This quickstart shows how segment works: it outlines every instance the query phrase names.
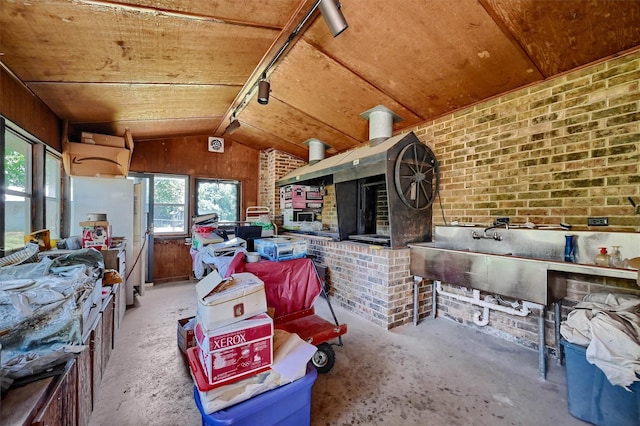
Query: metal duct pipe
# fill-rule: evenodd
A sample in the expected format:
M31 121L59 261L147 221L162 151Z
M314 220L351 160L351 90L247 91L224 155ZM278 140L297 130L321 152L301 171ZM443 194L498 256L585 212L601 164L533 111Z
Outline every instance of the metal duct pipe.
M325 153L326 149L331 147L319 139L311 138L303 143L309 147L309 164L314 164L321 160L325 158Z
M369 120L369 142L378 142L390 138L393 133L393 124L403 120L401 117L383 105L379 105L360 114L362 118Z

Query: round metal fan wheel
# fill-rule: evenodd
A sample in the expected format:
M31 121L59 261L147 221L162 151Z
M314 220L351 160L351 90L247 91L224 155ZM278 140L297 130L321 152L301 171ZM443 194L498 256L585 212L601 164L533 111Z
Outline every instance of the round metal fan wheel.
M412 209L421 210L429 208L432 204L438 192L440 177L439 166L434 154L428 146L420 142L412 142L401 150L395 162L395 187L398 194L403 203Z

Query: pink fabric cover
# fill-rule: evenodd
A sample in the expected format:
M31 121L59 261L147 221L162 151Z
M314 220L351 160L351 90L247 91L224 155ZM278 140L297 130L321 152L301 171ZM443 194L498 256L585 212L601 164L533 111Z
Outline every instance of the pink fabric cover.
M249 272L261 279L264 283L267 302L267 306L274 308L276 318L289 314L301 311L312 307L321 291L321 284L317 276L312 260L307 258L303 258L285 261L272 261L264 260L252 263L245 263L243 253L238 253L230 263L226 272L225 277L241 272Z

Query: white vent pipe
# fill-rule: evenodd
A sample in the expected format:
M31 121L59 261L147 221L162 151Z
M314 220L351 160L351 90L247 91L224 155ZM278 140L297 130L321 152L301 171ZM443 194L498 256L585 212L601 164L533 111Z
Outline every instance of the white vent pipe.
M436 285L436 290L437 294L442 295L461 301L485 308L482 313L476 312L474 316L474 322L478 325L483 326L488 324L489 316L488 309L495 310L509 314L523 317L528 316L532 309L543 309L542 305L526 301L523 301L520 309L517 309L503 306L496 303L492 303L490 297L489 301L480 299L480 292L474 289L472 293L474 297L469 297L454 293L446 292L442 289L440 281L434 281Z
M360 114L365 119L369 120L369 141L376 141L390 138L393 134L393 124L403 120L401 117L383 105L379 105Z
M331 147L319 139L311 138L303 143L309 147L309 164L314 164L321 160L325 159L325 152L327 148Z

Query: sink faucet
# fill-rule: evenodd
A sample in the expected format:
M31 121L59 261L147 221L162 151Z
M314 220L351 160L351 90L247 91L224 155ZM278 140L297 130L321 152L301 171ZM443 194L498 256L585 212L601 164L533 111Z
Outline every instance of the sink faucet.
M476 233L474 230L472 233L472 238L475 239L493 239L497 241L501 241L502 240L502 236L501 236L496 232L493 233L493 235L487 235L487 231L498 228L504 226L507 231L509 228L508 223L499 223L484 229L483 233L482 234Z
M509 228L509 227L508 223L504 222L502 223L498 223L485 229L484 232L486 235L486 232L492 229L495 229L504 226L507 231Z

